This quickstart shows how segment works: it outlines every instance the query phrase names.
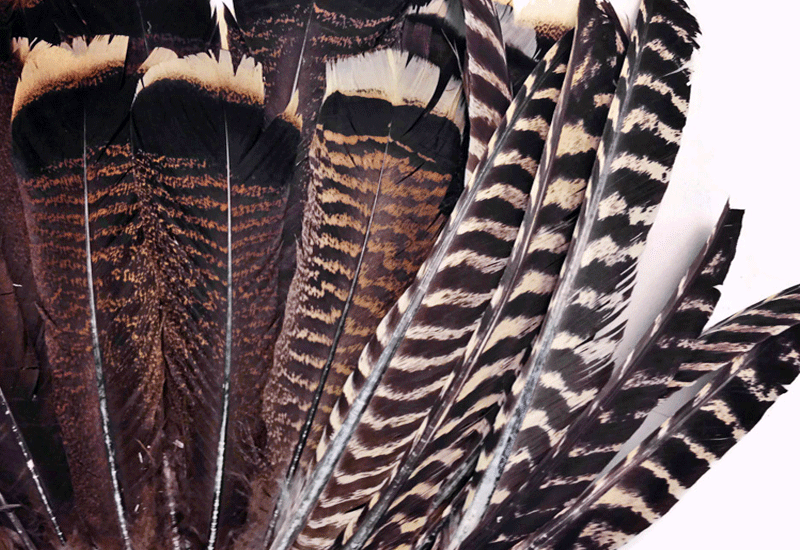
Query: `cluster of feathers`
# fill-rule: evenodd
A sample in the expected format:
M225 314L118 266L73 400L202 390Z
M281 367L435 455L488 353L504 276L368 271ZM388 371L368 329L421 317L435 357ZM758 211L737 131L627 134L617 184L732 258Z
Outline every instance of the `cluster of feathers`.
M706 329L735 250L743 213L726 208L652 325L628 353L620 353L640 258L677 154L689 100L689 65L700 29L682 0L644 0L629 32L605 0L552 2L525 17L492 0L239 0L213 7L205 0L2 0L0 79L0 548L32 550L267 550L549 550L618 548L670 509L684 491L757 422L800 371L800 287L792 288ZM675 405L655 422L650 412L670 397Z

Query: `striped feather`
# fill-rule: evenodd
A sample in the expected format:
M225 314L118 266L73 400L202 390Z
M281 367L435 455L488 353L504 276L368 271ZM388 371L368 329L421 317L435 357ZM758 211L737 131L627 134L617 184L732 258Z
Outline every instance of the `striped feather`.
M477 540L489 540L488 518L495 518L530 470L581 410L591 402L612 372L614 349L623 332L638 259L669 179L685 118L689 91L687 65L694 50L697 24L680 0L648 0L643 3L602 140L586 197L559 283L529 363L524 368L528 375L512 413L497 418L504 429L496 452L483 461L486 472L474 492L451 547L476 543L466 535L474 530Z
M438 68L396 50L385 50L336 62L328 68L328 85L310 155L312 182L304 216L304 227L298 255L298 269L288 295L287 313L277 345L275 364L266 390L265 417L270 419L269 475L278 483L284 481L273 472L285 472L290 482L297 471L301 480L313 458L315 449L333 405L365 345L385 313L407 287L432 245L444 220L440 215L441 203L460 170L464 117L460 81L450 80L444 89L437 89Z
M90 213L105 194L94 184L109 183L130 163L125 155L103 154L125 119L133 92L132 86L118 87L123 75L127 40L100 38L87 45L81 41L60 47L40 43L24 53L25 65L16 92L12 122L14 158L30 233L33 272L46 321L44 335L49 363L58 366L48 373L48 412L56 417L69 466L74 504L80 515L67 517L62 528L77 541L94 541L109 548L130 547L109 426L109 410L100 349L91 255L96 242Z
M758 422L765 412L800 372L800 340L797 286L742 313L748 323L760 322L760 330L751 329L749 342L728 355L729 361L700 382L695 396L649 435L621 461L594 481L577 501L523 546L548 549L569 548L579 544L583 548L612 550L621 546L669 510L686 490ZM737 316L724 323L731 332L739 332Z
M470 186L476 170L486 157L488 144L499 125L512 99L512 95L505 54L505 49L500 24L492 0L463 0L466 35L465 88L467 100L470 127L468 151L465 173L465 185Z
M155 293L141 297L141 309L154 316L139 321L147 330L157 330L162 343L152 349L158 401L152 403L162 429L153 443L151 474L162 477L160 510L175 544L212 547L228 544L245 518L251 478L265 466L264 438L268 428L258 403L267 382L266 375L277 331L278 308L275 283L278 276L278 254L299 131L290 122L278 117L267 124L263 120L264 98L261 67L246 57L236 69L225 51L218 58L205 54L166 61L146 71L132 109L132 134L139 202L137 221L128 228L137 235L130 252L143 276L152 278ZM124 318L123 312L115 312L114 322ZM132 324L138 311L130 312Z
M538 529L561 510L563 506L577 496L610 461L632 435L660 398L666 394L667 385L686 352L681 346L697 337L708 319L719 296L715 286L721 284L732 259L741 221L741 212L726 209L715 231L684 277L649 334L644 337L625 363L615 370L610 380L592 403L569 427L567 432L555 442L550 452L529 470L527 478L518 486L519 490L509 499L503 521L495 521L496 541L491 547L510 547Z
M298 544L310 539L333 540L355 520L363 507L392 475L392 468L409 445L446 384L500 276L522 217L565 69L565 61L553 53L541 66L526 95L520 96L499 128L486 164L473 186L463 195L448 225L414 283L377 329L379 340L373 339L361 355L358 368L350 377L331 417L331 433L339 432L331 444L333 451L321 446L318 454L324 467L331 468L361 416L367 400L376 392L364 415L365 420L356 428L341 464L347 466L335 471L316 508L316 513L329 515L327 501L335 502L338 510L358 510L333 517L324 523L323 535L302 534ZM353 478L349 473L365 467L376 474ZM324 479L331 471L318 468L311 483ZM403 416L402 422L392 421L394 415ZM302 502L310 505L313 501L304 496ZM341 429L343 423L352 423L352 427ZM374 435L379 429L383 434L380 439ZM384 371L381 385L374 389Z
M392 506L390 519L385 519L383 529L374 536L376 541L412 540L417 531L406 526L418 517L427 517L429 526L437 523L448 500L440 491L443 482L454 483L454 476L476 453L486 437L497 411L517 374L519 359L531 345L561 267L587 181L590 176L597 146L605 123L624 49L625 38L616 23L590 2L586 6L562 89L553 124L560 132L551 130L546 143L542 163L534 179L532 195L514 250L493 298L471 340L447 397L432 416L413 453L404 459L403 469L393 483L414 471L412 479L404 487L404 494ZM509 323L514 327L513 333L498 336ZM566 50L570 42L567 36L560 46ZM565 243L554 249L553 242ZM510 346L504 339L514 339ZM487 342L494 342L488 351Z

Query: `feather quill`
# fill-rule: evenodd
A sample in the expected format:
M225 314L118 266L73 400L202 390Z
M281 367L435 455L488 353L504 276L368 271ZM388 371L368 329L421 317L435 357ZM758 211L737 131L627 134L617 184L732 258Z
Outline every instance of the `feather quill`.
M694 397L652 432L621 461L597 478L574 503L522 546L546 549L567 548L577 543L586 548L610 550L619 547L670 509L686 489L692 486L705 471L755 425L764 413L796 377L800 368L798 320L798 287L793 287L724 322L716 331L739 332L739 320L751 326L745 343L729 354L729 361L701 381Z

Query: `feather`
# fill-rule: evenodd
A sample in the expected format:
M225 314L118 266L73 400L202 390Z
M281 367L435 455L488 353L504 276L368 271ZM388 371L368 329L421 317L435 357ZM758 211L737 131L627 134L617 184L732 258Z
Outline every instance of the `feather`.
M101 198L92 184L120 168L124 169L124 160L101 154L123 123L133 90L129 87L118 88L124 68L127 40L105 38L58 47L40 43L25 54L25 64L16 93L12 118L14 157L31 238L31 258L42 309L47 318L45 338L49 363L59 366L50 373L52 388L49 405L56 416L70 469L75 504L81 511L80 518L72 518L78 525L67 523L64 531L80 530L82 540L94 540L111 548L130 547L109 431L108 404L99 353L96 300L91 277L93 238L88 204Z
M341 428L343 421L355 427L380 375L385 372L361 424L355 430L342 462L346 467L335 471L316 508L321 515L329 498L343 510L357 510L346 515L347 519L326 527L325 538L332 540L357 517L364 505L391 474L391 466L405 452L437 398L438 392L444 391L451 371L460 356L502 270L521 219L565 69L566 47L546 59L537 71L526 94L521 96L499 128L486 164L470 189L463 195L450 221L413 284L376 330L380 340L372 339L359 359L359 365L348 380L331 417L331 433L339 431L330 447L343 446L352 429ZM323 468L332 468L336 451L320 446ZM376 473L358 478L350 477L351 468L365 468ZM310 487L332 473L318 466ZM392 425L389 440L375 437L375 432L385 430ZM300 502L307 505L313 502L305 497ZM425 340L434 336L435 347ZM401 423L392 419L403 415Z
M688 73L684 70L694 49L698 25L679 0L646 0L643 4L630 45L578 223L555 295L530 360L525 367L526 381L510 415L501 415L496 421L504 425L500 441L492 457L484 459L485 472L472 496L450 547L468 544L467 534L475 529L486 513L491 518L549 446L591 400L607 380L613 365L613 351L624 330L626 309L633 286L636 264L666 185L677 152L688 100ZM661 98L658 112L647 101L655 95ZM487 532L475 534L483 539Z
M466 353L448 395L431 419L417 446L422 450L404 460L403 470L415 468L414 477L405 490L406 508L417 508L416 513L404 512L400 504L391 507L394 518L385 521L386 528L396 525L404 525L418 515L428 517L428 526L436 524L449 500L438 491L446 478L451 485L457 481L451 473L459 471L485 443L494 418L518 373L520 358L528 353L543 317L565 255L604 126L624 51L625 39L612 14L608 15L592 2L583 3L581 18L554 119L545 147L543 159L535 178L530 202L507 267L490 304L466 349ZM421 455L427 457L418 467L413 460ZM415 531L403 527L405 537L411 537ZM438 510L426 505L425 501L437 503Z
M668 383L686 353L682 346L697 337L705 324L719 295L714 286L722 282L729 266L740 226L741 212L729 212L726 208L715 231L683 279L651 330L641 341L625 363L615 370L609 382L560 439L555 439L550 452L530 469L528 477L519 485L520 490L506 500L504 513L498 515L492 530L483 531L480 536L495 531L493 546L510 547L538 529L568 502L579 495L584 487L608 464L660 398L666 395Z
M728 320L715 330L721 332L739 332L739 322L746 321L752 328L744 333L750 336L735 352L728 354L729 361L698 383L698 391L686 404L654 430L621 461L595 480L572 506L567 508L528 543L537 548L567 548L580 543L584 548L612 549L620 546L671 508L686 489L692 486L705 471L755 425L764 413L796 377L800 368L797 349L800 341L797 286Z
M454 178L460 174L461 141L464 119L460 82L452 79L443 90L437 88L438 68L395 50L384 50L367 55L341 60L329 66L326 93L310 155L312 178L298 257L298 268L287 299L287 312L277 346L275 363L267 386L264 416L270 420L269 474L276 483L282 481L273 472L286 472L289 479L306 471L330 411L365 344L388 309L408 285L428 252L443 221L439 208Z
M161 435L153 443L163 448L167 500L174 484L174 514L181 522L171 527L174 538L196 537L213 548L219 535L227 539L243 519L247 503L239 503L237 493L248 495L250 487L241 483L263 467L265 420L256 406L266 383L267 364L277 331L278 310L275 293L280 239L299 132L290 122L278 117L267 124L263 121L264 95L260 65L246 57L235 70L230 56L223 52L218 59L205 54L158 63L145 73L132 109L133 143L137 177L141 182L141 240L137 254L148 254L161 265L144 265L157 290L150 298L158 303L154 317L141 323L160 334L162 344L156 349L160 382ZM189 141L183 136L199 136Z
M470 125L468 155L465 172L465 185L471 185L473 174L486 157L488 145L512 99L511 90L500 23L492 0L462 0L466 30L466 50L465 85Z
M651 290L635 266L672 164L688 103L687 67L698 28L680 0L647 0L614 105L614 49L624 44L617 19L602 1L537 0L517 9L489 0L289 0L177 0L173 1L9 0L0 7L0 127L0 267L0 549L284 549L613 548L668 510L680 494L751 426L800 369L797 286L702 333L736 245L741 213L727 209L675 292L663 284L665 305L647 335L628 304L632 287ZM566 253L606 112L611 112L575 240ZM589 10L598 15L606 34L585 23ZM468 138L462 138L461 104L467 105ZM577 156L569 144L583 137Z

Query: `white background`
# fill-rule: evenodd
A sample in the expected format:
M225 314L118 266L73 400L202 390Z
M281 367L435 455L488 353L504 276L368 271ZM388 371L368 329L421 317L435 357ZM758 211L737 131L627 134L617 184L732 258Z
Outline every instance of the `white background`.
M761 1L687 0L703 31L700 50L695 57L692 98L688 121L672 182L651 236L655 242L643 259L658 276L640 290L634 301L652 302L670 267L680 269L704 239L703 228L709 229L727 196L732 207L747 210L737 253L712 322L717 321L791 285L800 283L800 263L797 242L800 238L800 178L797 167L800 156L800 97L798 49L800 8L795 2ZM800 383L796 383L766 415L762 422L703 477L668 515L630 544L625 550L800 549L796 526L800 519L800 429ZM637 0L611 0L624 20L633 21L638 4ZM659 309L657 298L650 309Z

